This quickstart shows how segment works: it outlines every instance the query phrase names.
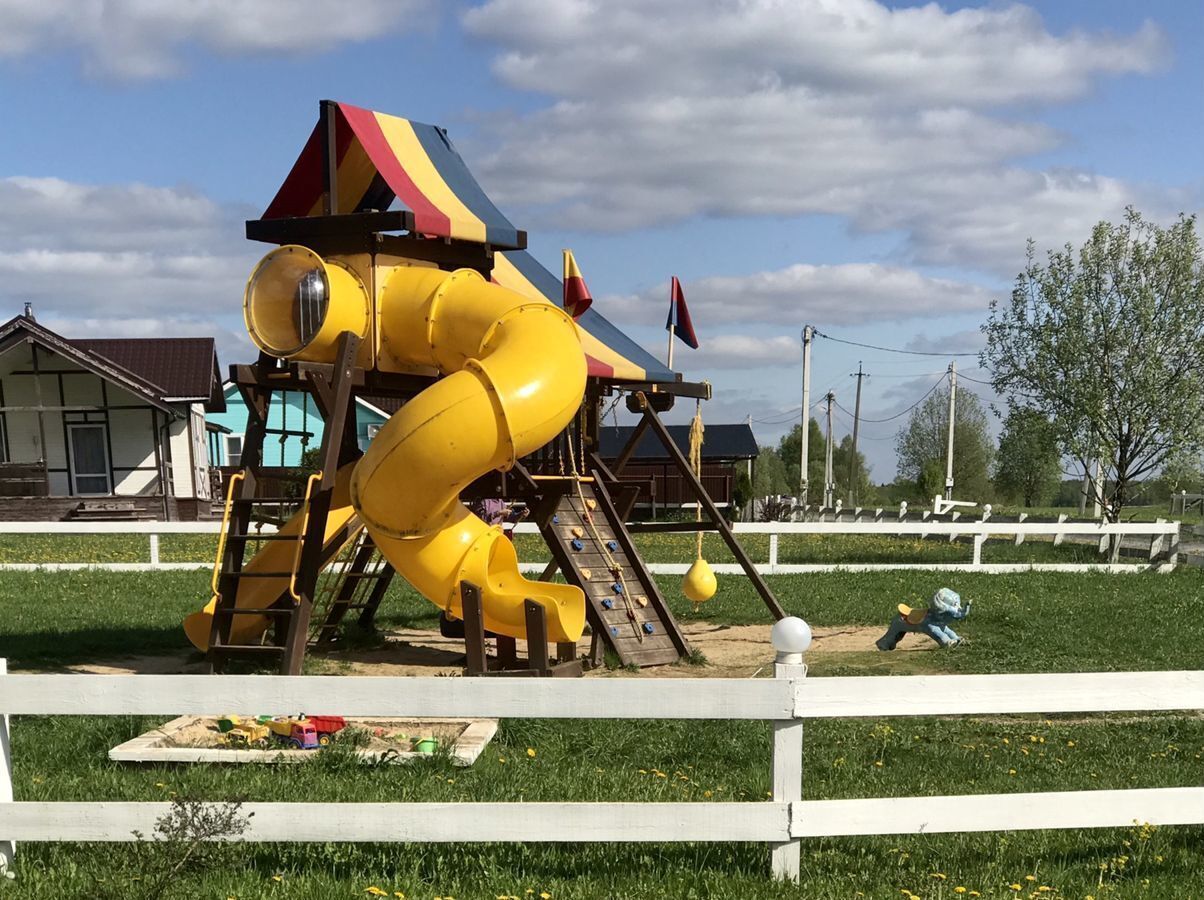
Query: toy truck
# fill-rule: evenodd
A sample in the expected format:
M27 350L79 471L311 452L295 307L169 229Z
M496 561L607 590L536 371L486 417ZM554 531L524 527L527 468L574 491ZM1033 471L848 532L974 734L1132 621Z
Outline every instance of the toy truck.
M253 747L264 747L268 744L269 729L265 726L249 722L233 725L225 734L225 742L233 748L246 749Z
M343 716L311 716L307 719L312 723L317 733L318 741L321 746L326 746L331 742L333 735L345 728L347 723Z
M291 745L295 749L316 749L319 745L318 733L310 719L287 717L276 717L263 724L280 740Z

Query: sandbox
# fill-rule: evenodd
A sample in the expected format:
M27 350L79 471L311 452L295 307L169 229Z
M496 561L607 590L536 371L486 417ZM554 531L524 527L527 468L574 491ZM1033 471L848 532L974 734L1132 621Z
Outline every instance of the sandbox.
M352 753L366 762L406 762L433 755L416 748L422 738L434 738L438 746L436 753L446 753L456 766L471 766L497 731L498 719L439 718L413 719L383 718L347 718L347 729L358 731L361 742L346 741ZM319 751L292 749L283 745L266 749L229 747L212 716L186 715L177 718L109 750L109 759L122 762L179 763L300 763L313 759Z

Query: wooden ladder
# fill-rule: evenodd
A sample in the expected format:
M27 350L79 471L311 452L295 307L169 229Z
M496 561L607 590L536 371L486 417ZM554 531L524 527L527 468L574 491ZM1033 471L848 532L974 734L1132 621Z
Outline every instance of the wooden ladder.
M315 595L314 611L309 637L310 646L327 648L337 640L341 623L349 612L356 611L360 613L358 621L362 628L371 628L377 611L395 573L392 567L383 557L362 523L357 525L354 535L322 573Z

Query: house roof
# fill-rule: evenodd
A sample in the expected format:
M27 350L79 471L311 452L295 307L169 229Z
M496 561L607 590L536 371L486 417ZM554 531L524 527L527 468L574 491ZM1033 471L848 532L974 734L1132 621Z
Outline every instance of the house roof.
M210 412L225 409L214 339L209 337L184 338L74 339L69 341L72 345L89 353L104 357L158 386L163 392L164 399L206 403Z
M31 340L53 353L63 356L96 375L120 386L164 411L174 413L171 403L186 400L205 402L210 409L225 409L217 372L217 361L212 339L119 339L111 341L95 340L73 341L66 339L26 316L17 316L0 326L0 351L23 339ZM87 345L95 344L132 345L144 341L208 341L209 356L204 368L213 380L212 388L194 396L178 394L154 380L152 376L174 378L171 364L165 364L157 370L149 366L143 371L133 368L143 362L137 350L112 346L108 348L113 356ZM200 365L194 357L187 365ZM183 369L186 364L182 362L177 368Z
M714 424L705 426L702 456L703 461L715 461L753 459L758 455L758 446L751 428L748 424ZM604 426L599 429L600 455L607 460L617 457L635 430L635 426ZM642 437L632 458L633 461L655 461L668 459L668 453L650 429ZM671 437L684 456L689 454L689 425L668 425L667 429Z

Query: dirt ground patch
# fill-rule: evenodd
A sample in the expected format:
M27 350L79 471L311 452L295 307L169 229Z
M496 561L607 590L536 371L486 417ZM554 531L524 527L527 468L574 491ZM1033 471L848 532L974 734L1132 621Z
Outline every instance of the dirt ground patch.
M388 676L460 676L465 660L462 640L444 637L435 631L401 629L384 633L384 644L370 648L353 648L310 654L310 669L319 673ZM748 677L773 663L774 653L770 640L770 625L724 625L693 621L682 626L688 642L705 656L706 665L675 665L642 670L641 675L655 677ZM97 674L198 674L206 671L206 663L194 653L163 656L134 656L66 666L68 671ZM874 641L884 632L880 626L847 625L815 629L809 655L874 652ZM918 634L905 635L898 650L923 652L936 648L934 643ZM597 677L625 676L633 673L601 669L588 674ZM578 650L583 655L589 651L589 638L581 640ZM526 651L519 641L520 653Z

